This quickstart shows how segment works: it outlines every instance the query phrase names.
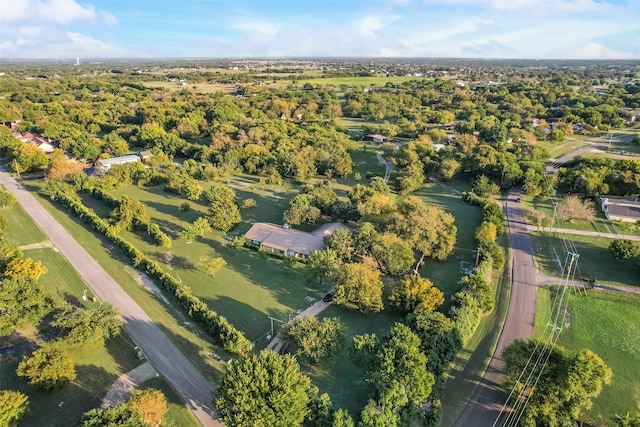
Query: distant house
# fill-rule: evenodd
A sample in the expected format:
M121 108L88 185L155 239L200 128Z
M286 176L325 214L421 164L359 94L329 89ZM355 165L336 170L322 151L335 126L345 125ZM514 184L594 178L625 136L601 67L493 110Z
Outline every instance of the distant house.
M153 153L151 151L147 150L143 150L138 153L140 160L143 163L149 160L154 157Z
M607 219L628 222L635 222L640 220L640 199L635 197L603 196L599 196L598 200L602 209Z
M454 131L455 129L455 123L451 123L443 125L443 129L446 131Z
M51 142L52 142L50 138L45 139L45 138L39 136L35 136L32 141L32 143L47 154L49 154L53 152L55 148L52 144Z
M367 135L367 138L370 138L372 143L382 143L386 142L389 138L385 136L378 134L371 134Z
M98 173L105 173L109 171L112 166L122 164L137 162L141 162L140 156L136 155L129 155L125 156L117 157L105 159L98 159L95 163L95 168Z
M263 249L268 252L285 256L305 259L312 251L325 249L323 238L337 230L343 228L349 228L345 225L338 222L333 222L321 226L310 233L305 232L291 228L287 225L283 226L267 223L255 223L248 232L244 236L247 242Z

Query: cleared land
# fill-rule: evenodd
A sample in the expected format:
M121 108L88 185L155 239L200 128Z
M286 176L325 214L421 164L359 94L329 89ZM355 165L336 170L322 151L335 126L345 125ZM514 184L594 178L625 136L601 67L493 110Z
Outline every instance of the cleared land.
M599 426L611 426L615 424L612 416L617 415L624 416L628 411L635 410L640 406L640 372L637 368L640 364L640 296L604 291L590 290L586 297L568 291L569 299L567 320L557 343L574 351L588 348L598 354L613 371L613 384L605 387L602 393L594 402L593 408L584 414L584 422ZM536 336L541 333L548 321L554 290L547 288L538 289L536 316Z
M607 283L617 285L640 286L640 270L637 263L632 260L617 260L610 254L608 247L612 239L588 236L570 235L563 235L559 236L539 233L531 233L531 240L535 258L538 268L545 274L561 278L563 265L566 255L566 251L562 240L562 236L573 241L579 254L578 267L575 277L589 278L593 277L599 283Z

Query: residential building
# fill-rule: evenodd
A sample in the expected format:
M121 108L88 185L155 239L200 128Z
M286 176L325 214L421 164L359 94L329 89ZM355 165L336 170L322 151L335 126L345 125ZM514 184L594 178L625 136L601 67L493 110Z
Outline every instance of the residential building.
M385 136L378 134L371 134L367 135L367 138L370 138L373 143L382 143L386 142L389 138Z
M612 220L628 222L635 222L640 220L640 199L636 197L604 196L600 196L598 199L603 212L606 218Z
M291 228L287 225L282 226L269 223L255 223L248 232L244 236L247 242L263 249L268 252L289 257L302 258L306 258L312 251L325 249L323 238L331 234L335 231L342 228L348 229L347 225L337 222L333 222L321 226L309 233Z

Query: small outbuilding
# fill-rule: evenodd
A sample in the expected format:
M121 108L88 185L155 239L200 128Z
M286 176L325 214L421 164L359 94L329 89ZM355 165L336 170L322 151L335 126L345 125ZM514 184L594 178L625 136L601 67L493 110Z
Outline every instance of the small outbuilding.
M367 135L367 138L370 138L371 142L380 144L386 142L389 138L385 136L378 134L371 134Z
M95 163L95 169L100 173L105 173L109 171L112 166L117 165L142 161L138 155L128 155L126 156L116 157L104 159L98 159Z
M601 208L607 219L626 222L635 222L640 220L640 199L635 197L605 196L598 197Z

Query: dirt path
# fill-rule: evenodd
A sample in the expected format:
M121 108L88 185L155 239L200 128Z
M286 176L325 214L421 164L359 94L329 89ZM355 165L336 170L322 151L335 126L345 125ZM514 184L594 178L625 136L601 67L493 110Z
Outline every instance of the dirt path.
M53 248L53 247L52 243L48 240L44 241L30 244L21 246L18 248L23 251L28 250L47 248Z
M102 402L101 408L104 409L127 401L135 388L147 380L157 377L158 373L149 362L145 362L145 363L124 374L117 379L110 388Z

